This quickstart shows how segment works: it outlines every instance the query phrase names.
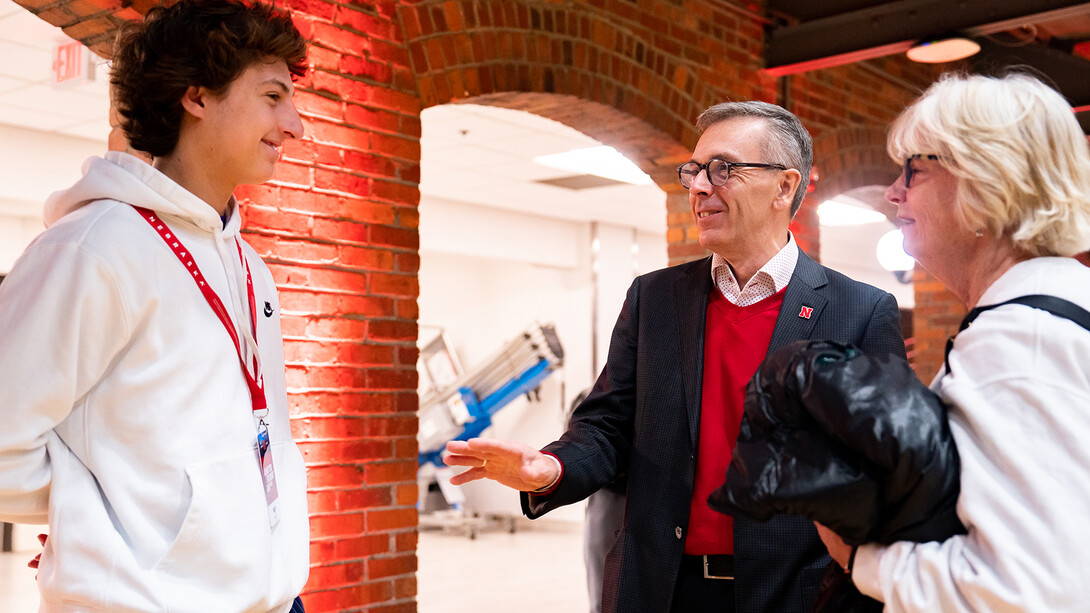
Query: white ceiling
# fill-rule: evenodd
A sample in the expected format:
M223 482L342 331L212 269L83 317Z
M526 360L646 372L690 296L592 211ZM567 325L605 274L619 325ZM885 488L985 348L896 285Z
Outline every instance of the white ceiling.
M77 137L105 141L109 131L108 118L108 85L105 61L84 49L84 53L95 65L95 81L77 85L55 85L53 62L57 44L72 41L60 29L48 24L11 0L0 0L0 123Z
M602 221L664 235L666 227L665 193L656 186L620 184L576 190L536 182L571 176L575 173L534 164L533 157L600 145L597 141L560 123L525 112L479 105L453 104L426 109L422 115L421 195L453 199L542 216L581 221Z

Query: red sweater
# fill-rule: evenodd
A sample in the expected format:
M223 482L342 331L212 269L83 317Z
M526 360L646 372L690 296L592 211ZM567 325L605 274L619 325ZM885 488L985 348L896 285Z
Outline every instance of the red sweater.
M742 416L745 386L765 357L783 298L785 290L749 306L738 307L727 300L714 286L709 297L706 319L702 398L694 489L691 501L689 527L684 552L691 555L718 554L733 554L733 518L710 509L707 504L708 495L722 484L739 430Z

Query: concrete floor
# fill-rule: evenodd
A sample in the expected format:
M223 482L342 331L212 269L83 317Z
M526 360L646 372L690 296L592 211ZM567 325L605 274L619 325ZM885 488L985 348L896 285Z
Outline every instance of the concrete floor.
M422 531L419 542L418 613L584 613L589 611L582 550L582 525L565 522L549 522L542 520L532 523L522 520L514 534L501 530L485 530L473 541L462 535Z
M419 538L418 613L582 613L588 610L582 554L582 526L576 523L539 521L532 524L520 519L513 535L502 527L482 529L476 540L456 531L422 531ZM38 606L38 596L34 578L35 571L25 566L33 553L0 553L0 613L34 613Z
M34 579L35 570L26 567L27 562L33 557L32 553L19 552L21 553L0 553L0 611L15 613L32 613L37 610L39 601L38 594Z

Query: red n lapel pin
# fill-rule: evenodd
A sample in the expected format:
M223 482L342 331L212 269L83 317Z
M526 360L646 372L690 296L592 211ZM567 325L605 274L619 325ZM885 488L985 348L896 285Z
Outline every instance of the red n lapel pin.
M805 319L810 319L813 311L813 307L802 306L800 312L798 316Z

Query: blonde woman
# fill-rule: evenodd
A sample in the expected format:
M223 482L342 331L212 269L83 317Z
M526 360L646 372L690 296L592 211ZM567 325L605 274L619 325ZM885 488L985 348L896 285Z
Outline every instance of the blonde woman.
M949 422L961 459L961 490L956 511L969 533L938 542L847 547L837 535L818 527L834 559L846 567L860 591L884 602L887 613L989 611L1086 612L1090 604L1090 331L1072 320L1035 307L1006 302L1030 294L1064 299L1073 314L1090 307L1090 270L1071 257L1090 249L1090 152L1069 105L1059 94L1029 75L1004 77L949 76L936 83L894 123L888 142L889 153L904 171L885 194L898 208L906 250L971 308L981 308L973 325L956 336L946 364L931 386L949 406Z

